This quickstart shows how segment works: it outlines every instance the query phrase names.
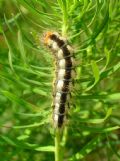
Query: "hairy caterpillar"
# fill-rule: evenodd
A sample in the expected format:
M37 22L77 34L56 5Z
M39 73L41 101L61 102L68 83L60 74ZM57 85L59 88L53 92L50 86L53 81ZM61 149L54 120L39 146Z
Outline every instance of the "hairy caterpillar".
M52 51L52 55L54 56L55 62L55 77L53 91L53 101L52 105L53 109L53 119L54 127L56 128L60 128L63 126L67 113L67 111L70 105L70 99L73 82L75 75L75 71L74 66L75 68L75 62L73 52L73 50L70 45L69 46L67 40L59 35L58 33L54 32L47 32L44 36L44 44L48 46Z

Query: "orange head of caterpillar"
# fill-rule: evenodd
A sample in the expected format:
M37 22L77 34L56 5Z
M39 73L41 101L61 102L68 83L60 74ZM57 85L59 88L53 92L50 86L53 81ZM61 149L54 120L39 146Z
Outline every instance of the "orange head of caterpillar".
M49 31L45 33L44 36L43 41L46 46L50 47L51 46L51 42L52 40L50 38L53 33L54 32Z

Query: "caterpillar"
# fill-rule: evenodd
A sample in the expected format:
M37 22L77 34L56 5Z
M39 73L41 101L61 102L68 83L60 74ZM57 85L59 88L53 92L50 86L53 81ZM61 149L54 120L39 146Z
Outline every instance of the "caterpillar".
M53 85L53 101L52 105L53 109L53 123L55 128L59 128L63 127L63 125L66 119L70 105L71 92L73 85L75 74L75 64L74 53L72 48L68 43L66 39L67 38L62 37L56 32L46 32L44 36L44 44L50 48L54 57L55 61L55 79Z

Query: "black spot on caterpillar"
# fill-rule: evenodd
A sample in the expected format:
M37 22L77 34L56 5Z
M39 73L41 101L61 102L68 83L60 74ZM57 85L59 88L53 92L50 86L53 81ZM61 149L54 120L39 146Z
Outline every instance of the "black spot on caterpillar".
M73 83L72 83L74 79L75 75L75 71L74 66L75 68L75 62L74 57L73 50L69 44L68 46L68 43L66 39L62 37L57 33L51 32L47 32L44 37L44 42L51 50L56 62L56 71L55 73L56 77L54 82L53 93L53 103L52 108L53 106L53 119L54 127L57 128L61 128L63 125L65 121L67 114L68 109L70 104L70 96Z

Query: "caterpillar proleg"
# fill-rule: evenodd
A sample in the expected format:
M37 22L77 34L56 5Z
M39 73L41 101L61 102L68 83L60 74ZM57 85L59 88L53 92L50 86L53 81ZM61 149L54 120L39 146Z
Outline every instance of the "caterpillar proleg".
M56 65L55 70L55 78L53 90L53 101L52 105L53 109L53 119L54 127L57 128L61 128L63 125L66 118L68 109L70 104L70 98L71 90L72 88L75 75L75 66L74 53L72 47L70 46L65 38L61 37L58 33L54 32L47 32L44 37L44 44L48 46L51 50L54 57L56 63L54 64Z

